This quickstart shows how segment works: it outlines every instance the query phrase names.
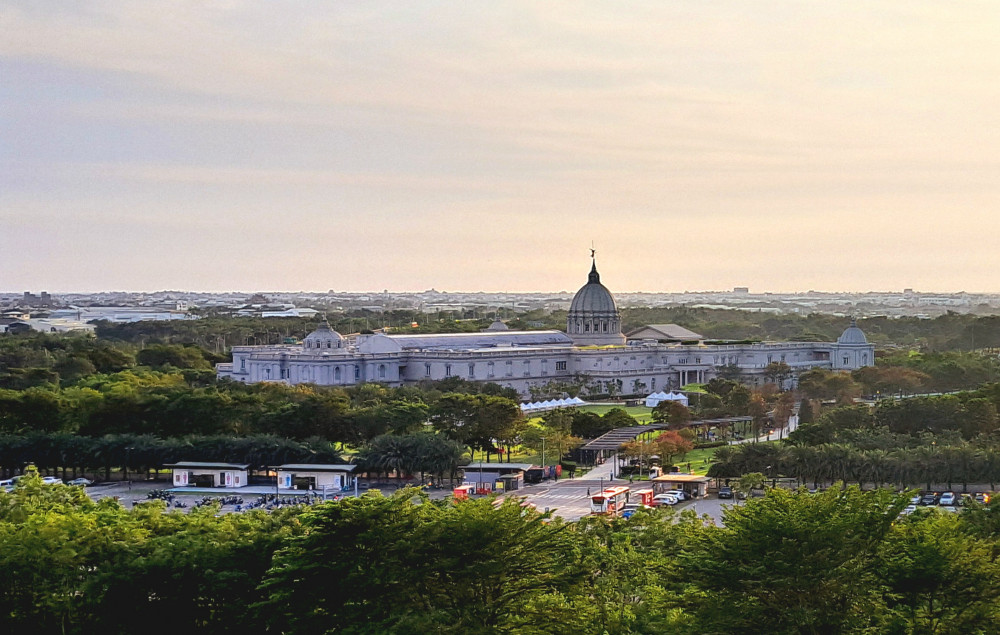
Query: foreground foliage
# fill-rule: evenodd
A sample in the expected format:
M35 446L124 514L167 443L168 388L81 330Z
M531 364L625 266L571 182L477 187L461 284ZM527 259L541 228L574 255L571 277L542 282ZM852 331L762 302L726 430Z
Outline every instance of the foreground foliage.
M80 489L25 478L10 492L0 492L0 623L6 632L120 634L142 632L233 633L594 633L991 633L998 618L1000 506L973 506L954 516L931 509L900 517L907 496L838 488L819 494L779 491L728 509L720 527L690 512L642 511L627 521L590 518L567 524L510 500L433 501L411 488L386 497L378 493L312 508L220 515L211 506L189 514L169 512L155 502L128 511L111 501L91 502Z

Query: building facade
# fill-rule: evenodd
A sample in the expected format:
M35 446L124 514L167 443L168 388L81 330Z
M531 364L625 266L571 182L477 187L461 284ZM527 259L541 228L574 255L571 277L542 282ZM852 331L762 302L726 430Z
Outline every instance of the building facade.
M657 333L698 335L674 325L656 325L633 331L631 339L622 334L620 313L611 293L602 283L594 261L587 282L575 296L568 311L566 331L511 331L498 321L483 332L428 335L361 334L345 338L324 322L300 344L233 347L233 363L217 364L217 376L247 383L274 381L291 384L308 383L329 386L348 386L372 381L395 386L456 377L471 381L490 382L515 389L525 398L553 383L582 385L584 394L640 394L680 388L689 383L703 383L717 376L723 367L738 373L743 381L753 384L765 383L771 362L784 362L791 370L789 377L777 378L787 385L794 384L797 373L813 368L850 370L874 364L874 348L853 320L837 342L766 342L747 344L711 344L658 337Z

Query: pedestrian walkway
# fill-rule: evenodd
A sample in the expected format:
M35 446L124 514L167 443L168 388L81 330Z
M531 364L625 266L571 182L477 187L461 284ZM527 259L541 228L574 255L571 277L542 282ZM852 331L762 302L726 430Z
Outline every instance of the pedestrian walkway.
M614 460L612 457L604 463L596 466L586 473L575 480L580 481L597 481L602 479L605 481L610 481L614 466Z

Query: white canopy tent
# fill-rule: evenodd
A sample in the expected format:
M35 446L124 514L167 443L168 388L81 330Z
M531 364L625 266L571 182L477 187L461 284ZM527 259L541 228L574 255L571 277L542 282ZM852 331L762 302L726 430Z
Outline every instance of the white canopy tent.
M688 397L681 393L676 393L672 391L670 393L666 393L662 392L649 394L645 400L645 405L648 407L654 408L663 401L677 401L688 407L689 403Z

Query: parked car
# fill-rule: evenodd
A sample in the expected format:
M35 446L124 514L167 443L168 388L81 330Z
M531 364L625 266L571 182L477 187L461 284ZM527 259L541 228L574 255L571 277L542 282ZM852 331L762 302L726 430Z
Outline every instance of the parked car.
M627 504L623 507L622 516L623 518L628 519L633 515L640 509L644 508L648 509L651 507L635 503L631 503Z
M43 482L49 484L63 484L63 481L57 477L49 476L45 476L41 478Z
M986 504L989 502L990 498L989 494L982 492L978 492L974 495L974 499L981 504Z
M902 515L907 515L911 514L917 510L917 506L915 504L911 504L906 507L901 511Z
M910 500L910 505L916 505L920 504L921 499L921 495L914 495Z
M920 500L920 505L929 506L937 504L939 499L938 495L934 493L927 493L922 496Z
M734 495L732 487L720 487L718 494L718 499L732 499Z
M671 506L678 504L679 500L678 498L670 494L660 494L653 497L652 502L652 506L668 505Z
M88 486L93 484L93 481L86 478L80 477L67 482L68 485L77 485Z
M938 504L941 506L951 506L955 505L956 499L954 492L945 492L939 497Z
M662 493L673 495L681 501L685 501L691 498L690 494L682 490L675 489L673 490L668 490Z

